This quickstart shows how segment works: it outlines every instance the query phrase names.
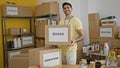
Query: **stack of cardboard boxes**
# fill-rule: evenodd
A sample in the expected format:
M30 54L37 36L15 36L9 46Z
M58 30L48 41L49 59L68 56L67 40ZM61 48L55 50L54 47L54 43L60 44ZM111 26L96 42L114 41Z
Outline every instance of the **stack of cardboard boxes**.
M50 14L58 14L59 12L59 6L58 2L45 2L41 4L36 6L35 9L35 16L42 16Z
M115 48L115 47L119 47L120 44L119 43L120 39L119 41L118 36L119 31L118 26L113 25L111 26L100 26L100 17L99 13L90 13L92 14L88 14L89 20L89 30L90 38L89 36L90 40L90 43L97 41L101 42L100 43L100 45L104 45L105 42L109 41L111 43L110 47Z
M59 3L57 2L45 2L39 5L35 6L35 16L39 16L37 17L42 16L53 14L57 14L55 15L59 14ZM36 24L36 37L41 38L45 38L45 25L56 25L57 23L58 22L54 20L53 19L51 24L50 20L47 19L47 16L46 19L42 19L42 18L37 20L35 26ZM45 46L44 43L45 42L44 39L36 39L36 44L38 44L37 47L44 47ZM40 44L41 44L41 45L40 46Z
M54 66L61 67L62 63L61 50L59 49L50 48L46 48L44 44L44 40L37 39L37 43L36 46L39 47L44 47L42 48L36 48L30 49L32 48L27 48L15 51L10 51L8 54L9 58L8 60L9 66L8 64L9 68L29 68L27 67L32 65L35 66L40 65L42 67ZM31 7L11 5L5 5L7 4L3 5L3 16L17 16L15 17L19 16L20 17L25 16L29 17L27 16L32 16L32 9ZM35 7L35 16L42 16L52 14L58 14L59 12L59 4L56 2L46 2L42 3L42 4ZM45 25L47 25L51 24L49 20L48 19L42 20L40 20L35 23L36 27L35 26L36 30L36 37L45 37ZM26 47L30 45L34 45L34 37L32 36L21 36L21 43L22 47ZM27 32L25 31L29 31L26 33L29 33L30 33L30 30L26 30L17 28L10 28L8 33L10 33L12 35L19 35L23 33L25 33ZM52 24L56 24L55 20L54 22L53 20ZM14 11L12 15L11 11Z
M99 20L100 18L99 13L91 13L93 14L88 14L89 26L89 33L90 43L98 40L99 38L99 27L100 29Z

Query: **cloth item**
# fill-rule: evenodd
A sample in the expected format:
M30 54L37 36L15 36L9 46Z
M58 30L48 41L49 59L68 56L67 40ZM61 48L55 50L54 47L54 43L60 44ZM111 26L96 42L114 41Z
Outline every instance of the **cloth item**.
M73 51L75 52L72 52L62 56L62 63L65 64L74 64L75 65L76 64L77 56L77 51Z

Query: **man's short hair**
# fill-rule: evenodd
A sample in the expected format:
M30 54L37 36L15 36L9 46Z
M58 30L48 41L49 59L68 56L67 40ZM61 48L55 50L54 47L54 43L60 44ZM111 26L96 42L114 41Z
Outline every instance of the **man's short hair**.
M69 5L72 9L72 5L70 3L66 2L65 1L62 5L62 7L63 9L65 5Z

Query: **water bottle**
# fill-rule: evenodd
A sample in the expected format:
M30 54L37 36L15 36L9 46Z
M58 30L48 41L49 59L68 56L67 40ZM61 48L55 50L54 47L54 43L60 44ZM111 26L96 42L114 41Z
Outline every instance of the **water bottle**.
M108 42L105 42L104 45L104 55L107 56L108 56L109 52L109 47Z

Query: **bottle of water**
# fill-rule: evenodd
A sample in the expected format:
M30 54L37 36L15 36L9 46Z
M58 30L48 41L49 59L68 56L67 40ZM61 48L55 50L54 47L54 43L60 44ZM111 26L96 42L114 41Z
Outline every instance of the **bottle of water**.
M104 55L107 56L108 56L109 52L109 47L108 42L105 42L104 45Z

